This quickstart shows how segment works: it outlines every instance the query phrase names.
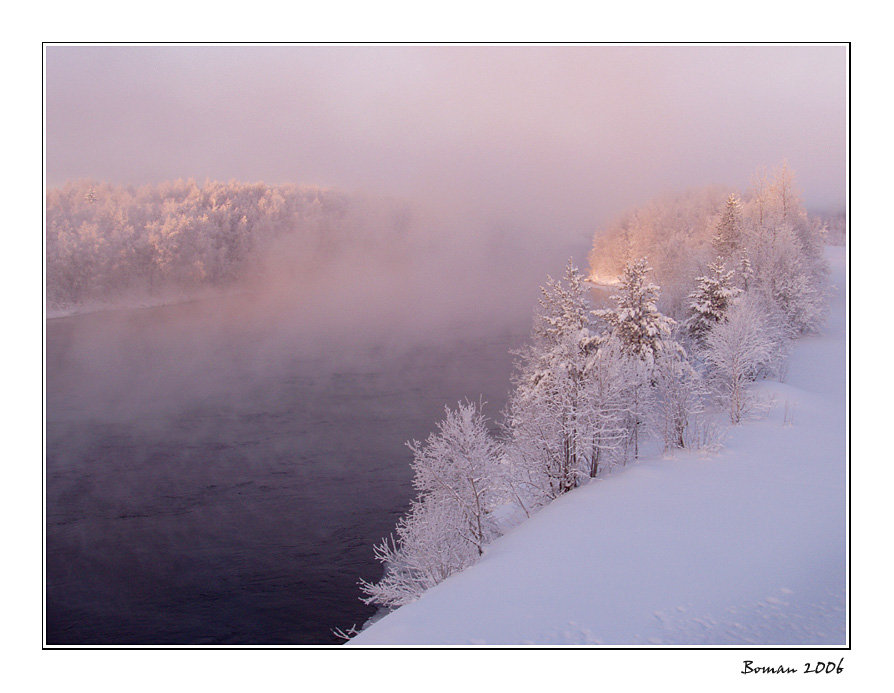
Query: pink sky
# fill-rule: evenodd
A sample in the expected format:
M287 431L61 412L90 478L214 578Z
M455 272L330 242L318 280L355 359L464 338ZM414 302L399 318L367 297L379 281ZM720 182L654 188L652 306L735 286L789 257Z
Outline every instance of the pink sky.
M844 209L847 125L847 46L417 46L267 46L120 47L50 46L46 48L46 174L49 187L87 177L132 185L179 178L308 183L437 200L500 223L590 231L630 206L641 204L664 192L713 183L745 188L757 167L787 161L796 174L809 208L820 211Z

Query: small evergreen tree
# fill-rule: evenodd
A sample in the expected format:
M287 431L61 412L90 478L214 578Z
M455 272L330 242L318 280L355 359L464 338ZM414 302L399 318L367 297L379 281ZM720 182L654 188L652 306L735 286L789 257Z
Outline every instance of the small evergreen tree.
M627 355L640 359L650 366L670 335L675 321L661 313L658 309L659 287L647 281L646 276L651 269L644 258L631 262L627 262L618 292L612 298L616 305L614 309L602 309L594 311L594 315L606 322L612 332L618 339Z
M639 454L639 429L648 420L646 414L651 406L654 392L652 387L656 381L653 372L657 361L664 351L683 351L671 335L676 322L658 310L659 287L647 281L646 276L650 269L645 258L627 263L618 291L612 298L616 308L595 310L594 315L607 323L611 335L619 341L623 353L641 365L641 371L646 377L638 381L631 391L631 404L628 415L627 428L629 432L628 444L635 459Z
M594 345L589 327L590 308L582 276L570 260L564 273L564 283L550 278L541 290L540 309L535 319L531 343L520 351L514 390L508 406L506 423L511 444L509 459L517 495L529 497L530 502L537 505L557 497L575 487L581 477L588 475L593 448L589 427L586 375Z
M741 246L742 224L742 208L741 203L737 195L734 193L729 195L725 208L716 227L716 231L711 243L720 257L725 258L732 258Z
M718 323L724 321L733 300L740 294L741 290L733 285L734 270L727 272L722 261L719 257L714 263L707 265L710 274L696 278L697 287L689 297L689 312L690 316L684 324L685 328L697 343L702 344L708 332Z
M746 254L742 254L739 259L737 273L737 284L744 292L748 291L754 276L754 272L751 261Z

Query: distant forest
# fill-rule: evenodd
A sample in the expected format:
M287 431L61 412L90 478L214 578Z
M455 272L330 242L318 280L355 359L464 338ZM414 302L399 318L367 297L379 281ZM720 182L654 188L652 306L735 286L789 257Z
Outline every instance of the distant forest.
M275 258L303 263L336 255L347 249L393 251L406 246L411 224L411 210L401 203L308 186L206 181L202 186L191 179L135 188L90 181L76 181L46 192L46 303L49 310L98 303L116 303L131 297L169 296L230 287Z
M294 271L350 251L399 260L423 242L414 210L408 203L310 186L208 181L201 185L190 179L134 188L83 179L46 192L46 306L49 311L96 304L119 304L131 299L193 295L208 290L225 290L265 271L271 262ZM711 186L658 200L624 215L597 232L589 259L591 279L609 284L619 276L628 260L647 256L656 282L662 287L661 310L675 318L682 317L691 283L716 255L712 242L718 220L726 208L729 190ZM762 209L772 216L782 204L787 229L830 243L844 244L844 217L807 218L789 169L783 165L775 171L757 173L751 189L740 199L744 231L762 226Z

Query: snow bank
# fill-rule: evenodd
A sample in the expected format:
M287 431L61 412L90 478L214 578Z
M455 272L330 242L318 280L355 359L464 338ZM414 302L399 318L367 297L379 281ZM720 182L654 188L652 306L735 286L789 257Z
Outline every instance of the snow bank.
M731 429L723 451L708 457L691 454L648 458L567 494L489 546L479 563L430 590L421 599L386 616L349 641L348 646L415 645L766 645L827 646L846 645L846 383L845 250L838 247L827 249L836 290L827 327L822 335L800 339L791 355L785 382L756 385L773 404L767 416Z
M148 308L159 308L248 295L244 289L212 289L186 294L175 292L159 296L137 296L106 301L91 301L64 308L45 308L45 318L49 320L104 312L137 310Z

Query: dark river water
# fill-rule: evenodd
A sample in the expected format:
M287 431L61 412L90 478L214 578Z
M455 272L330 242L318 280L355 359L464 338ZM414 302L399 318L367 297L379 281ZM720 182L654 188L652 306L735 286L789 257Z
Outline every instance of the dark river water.
M382 574L371 547L390 532L412 496L409 439L424 439L457 400L484 398L486 415L496 420L510 390L511 350L524 341L531 321L521 321L517 328L457 328L397 347L356 340L349 348L303 338L300 327L280 332L272 322L252 321L219 300L167 307L112 311L46 321L46 644L257 644L272 645L339 644L331 629L359 626L376 611L359 601L358 579L376 580Z

